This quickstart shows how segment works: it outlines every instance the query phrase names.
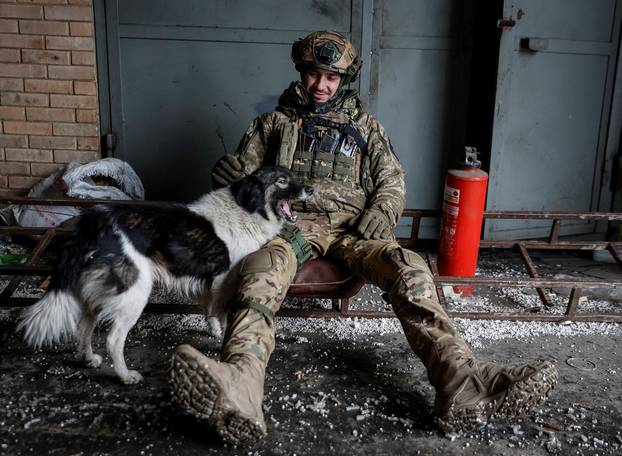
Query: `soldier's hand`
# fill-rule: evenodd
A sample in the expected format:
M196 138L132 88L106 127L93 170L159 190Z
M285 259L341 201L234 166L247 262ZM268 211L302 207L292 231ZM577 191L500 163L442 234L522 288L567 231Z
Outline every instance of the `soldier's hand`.
M242 164L236 156L227 154L222 157L215 165L212 171L212 180L215 187L222 187L230 184L245 177Z
M380 211L376 209L367 209L358 220L355 229L364 239L391 240L392 238L393 226L388 217ZM358 219L354 218L353 222Z

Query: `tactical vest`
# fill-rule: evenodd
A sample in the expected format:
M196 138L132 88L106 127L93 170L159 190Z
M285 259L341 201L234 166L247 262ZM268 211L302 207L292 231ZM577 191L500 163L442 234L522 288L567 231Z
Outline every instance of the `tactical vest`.
M346 116L332 116L312 114L308 114L297 119L297 138L291 164L291 169L293 173L304 180L315 178L324 178L342 182L359 183L359 178L361 162L361 155L366 152L367 144L361 134L353 125Z

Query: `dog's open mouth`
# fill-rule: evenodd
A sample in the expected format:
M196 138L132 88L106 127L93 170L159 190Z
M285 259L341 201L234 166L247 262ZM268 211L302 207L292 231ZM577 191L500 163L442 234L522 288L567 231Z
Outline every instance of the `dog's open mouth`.
M297 217L292 214L290 206L288 200L279 200L278 205L279 208L284 218L291 223L295 223L297 219Z

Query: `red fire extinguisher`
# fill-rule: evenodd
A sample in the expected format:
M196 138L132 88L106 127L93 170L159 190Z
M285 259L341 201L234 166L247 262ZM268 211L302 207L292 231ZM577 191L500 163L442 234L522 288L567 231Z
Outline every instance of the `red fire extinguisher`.
M465 158L458 169L450 169L446 175L440 233L438 259L438 266L439 274L445 276L474 276L476 270L488 179L488 174L480 169L481 163L477 158L477 149L472 147L465 147ZM464 295L470 295L473 287L453 286L454 292Z

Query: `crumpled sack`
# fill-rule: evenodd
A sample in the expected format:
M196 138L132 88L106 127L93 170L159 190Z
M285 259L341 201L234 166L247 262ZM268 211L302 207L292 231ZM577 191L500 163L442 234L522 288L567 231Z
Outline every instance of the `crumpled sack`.
M144 188L141 180L129 164L121 160L113 158L106 158L82 165L77 162L71 162L64 168L57 171L33 186L26 197L55 199L64 198L127 200L133 199L144 200ZM0 217L6 225L16 225L26 227L55 227L80 214L80 208L73 206L23 205L13 205L0 211Z

